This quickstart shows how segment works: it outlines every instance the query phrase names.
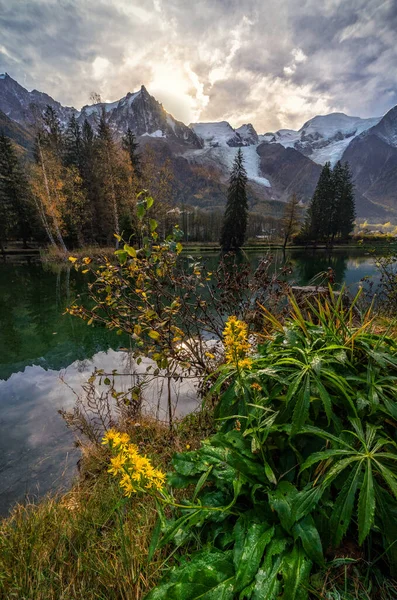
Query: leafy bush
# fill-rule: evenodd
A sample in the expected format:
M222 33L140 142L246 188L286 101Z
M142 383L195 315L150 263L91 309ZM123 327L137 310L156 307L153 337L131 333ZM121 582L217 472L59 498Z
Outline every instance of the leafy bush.
M168 480L171 489L192 490L192 501L176 504L168 492L158 494L159 520L152 548L173 542L179 550L180 562L166 576L163 582L147 596L147 600L233 599L270 600L281 597L285 600L305 600L315 585L315 573L331 566L348 563L342 544L347 542L365 560L394 575L397 570L397 447L396 443L397 405L394 398L397 381L397 345L392 338L374 332L369 311L358 319L354 306L347 309L342 305L343 293L336 298L330 289L330 298L317 301L304 316L292 297L292 316L283 324L263 308L269 332L261 338L253 354L245 325L235 318L229 320L225 333L228 362L220 368L213 393L222 392L216 411L220 430L195 451L176 454L173 460L174 471ZM166 518L163 504L177 507L171 518Z

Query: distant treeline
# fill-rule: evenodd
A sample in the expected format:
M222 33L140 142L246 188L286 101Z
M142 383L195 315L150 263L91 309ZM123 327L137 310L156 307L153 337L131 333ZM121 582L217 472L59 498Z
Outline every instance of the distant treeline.
M108 246L114 244L114 234L122 234L125 239L134 239L137 195L144 189L156 199L154 216L159 223L159 234L164 237L170 233L174 224L178 223L184 233L185 241L218 242L221 236L223 217L223 207L198 208L180 201L176 206L174 171L169 157L160 161L150 143L139 148L132 131L128 130L121 140L116 137L108 121L105 110L99 111L95 128L86 119L81 125L73 115L68 124L63 126L53 108L49 105L43 114L35 118L33 161L21 156L17 148L4 133L0 135L0 250L9 240L21 239L26 247L32 239L43 245L51 245L62 250L90 245ZM257 209L248 213L246 239L283 240L285 244L301 231L299 237L303 239L329 240L350 234L354 218L354 201L348 167L337 164L333 171L326 165L321 176L302 230L303 211L295 197L285 204L284 215L278 217L262 213Z

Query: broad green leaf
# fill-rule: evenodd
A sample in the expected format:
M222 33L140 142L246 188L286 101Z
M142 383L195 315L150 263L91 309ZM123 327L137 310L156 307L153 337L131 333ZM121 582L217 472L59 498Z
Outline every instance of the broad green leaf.
M145 207L143 203L139 202L137 205L137 215L139 220L142 220L146 212L146 211Z
M144 600L234 600L234 569L230 552L203 552L192 556L191 562L187 562L173 570L168 581L160 584L146 596Z
M376 464L377 468L381 473L384 479L385 480L396 499L397 499L397 479L395 474L389 469L383 465L377 460L376 459ZM380 454L377 455L377 459L379 455Z
M236 575L235 591L238 593L251 584L257 572L262 559L265 548L272 538L274 534L274 527L269 528L266 524L251 523L246 533L243 546L242 551L238 550L235 561Z
M326 415L328 420L328 424L330 423L332 416L332 404L331 399L326 389L323 385L318 377L315 380L316 385L319 393L320 398L323 404Z
M152 206L154 202L154 201L153 197L149 196L150 197L147 197L146 201L146 205L147 209L150 209Z
M330 468L325 477L321 485L325 488L329 486L332 482L343 470L349 466L353 466L356 461L362 462L363 458L362 455L353 455L349 457L339 461Z
M359 462L353 469L344 484L334 505L333 512L330 521L330 528L335 547L339 546L348 528L353 510L357 487L361 470L361 466Z
M358 506L358 518L359 544L361 545L367 536L374 522L375 506L375 499L372 470L371 459L367 459L363 483L360 490Z
M306 600L308 596L309 577L312 565L302 548L295 544L291 552L287 555L285 557L282 563L282 570L284 581L284 592L281 600Z
M292 517L294 521L298 521L307 515L311 513L316 506L320 499L325 489L319 485L300 491L293 500L292 509Z
M350 456L353 454L351 450L343 449L331 449L329 450L321 451L313 453L308 457L301 467L301 472L310 467L314 464L321 461L336 457L346 456L346 455Z
M289 385L289 386L286 398L286 403L288 404L291 399L296 393L303 377L304 377L305 373L303 370L302 372L297 375L294 379L293 383Z
M299 394L299 396L294 408L292 420L292 425L291 434L296 435L300 430L305 423L307 419L309 413L310 401L310 376L307 374L305 378L304 386Z
M281 589L281 582L279 578L280 567L282 562L281 557L275 561L274 566L270 569L260 569L257 574L252 600L274 600L279 597L279 593Z
M302 429L300 433L305 434L312 434L320 437L327 440L336 442L338 444L350 449L354 452L355 448L344 441L340 438L318 427L313 426L309 425L305 425Z
M153 232L157 229L158 225L158 222L154 219L149 219L149 221L150 231Z
M324 564L323 551L320 536L311 515L308 515L294 525L292 532L294 536L295 540L299 538L302 542L303 548L309 558L320 566Z
M281 586L280 573L285 549L289 543L287 537L274 537L266 550L263 564L257 574L255 587L252 600L274 600L279 597Z
M282 527L289 533L295 521L292 511L292 506L293 500L297 495L297 490L292 484L286 481L280 481L276 489L269 493L269 502L272 509L276 511L280 520Z
M194 492L192 498L192 502L194 502L197 496L205 484L213 468L212 464L206 472L202 474L198 481Z

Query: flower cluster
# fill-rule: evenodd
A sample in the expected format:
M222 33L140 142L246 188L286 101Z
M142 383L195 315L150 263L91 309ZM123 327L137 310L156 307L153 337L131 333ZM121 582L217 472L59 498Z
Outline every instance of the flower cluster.
M154 468L149 459L145 456L139 454L137 446L131 443L130 438L127 433L121 433L111 429L107 431L103 438L102 443L110 448L112 455L108 471L115 476L120 478L120 485L125 495L129 497L135 492L152 490L159 491L163 490L165 479L165 475L161 470Z
M251 348L251 346L248 340L248 325L242 321L238 320L236 316L230 316L227 320L223 334L224 336L224 341L226 362L233 365L238 369L247 369L251 368L252 360L246 356Z

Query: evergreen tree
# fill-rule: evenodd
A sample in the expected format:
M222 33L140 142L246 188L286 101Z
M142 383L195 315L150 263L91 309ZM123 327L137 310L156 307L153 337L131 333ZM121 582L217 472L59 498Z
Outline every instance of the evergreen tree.
M301 232L302 237L316 241L322 240L332 244L336 237L347 238L354 228L355 210L355 205L353 187L350 171L348 164L342 165L339 160L332 171L329 163L325 163L307 213L306 220Z
M247 174L245 169L243 155L240 147L235 158L230 176L226 208L223 221L220 243L222 250L226 251L239 249L244 244L248 218L248 207L246 187L247 183Z
M33 211L31 194L26 176L21 166L15 149L10 139L3 134L0 134L0 245L10 233L22 238L25 247L27 247L27 240L31 236L32 232Z
M80 172L82 168L83 150L82 132L79 124L74 114L73 114L70 119L67 127L65 139L65 164L68 166L73 166L78 168Z
M334 169L334 183L336 202L336 210L338 217L338 223L337 232L341 237L342 239L347 238L354 229L355 213L355 208L354 189L349 164L342 165L339 161Z
M55 109L51 106L47 104L43 117L43 121L42 140L45 145L50 148L52 152L56 155L58 159L62 159L64 151L64 138L60 121Z
M137 151L139 144L135 141L135 137L130 128L128 128L126 133L122 139L122 146L124 150L128 153L130 160L132 166L137 177L141 178L141 161L139 153Z
M301 210L299 206L299 201L295 193L294 193L286 203L285 205L284 212L281 222L282 229L282 233L284 238L283 247L285 249L290 238L299 231L300 220Z
M334 210L334 195L331 166L328 161L324 166L321 173L313 196L308 209L305 222L302 231L302 236L316 241L326 239L330 231L330 217Z

